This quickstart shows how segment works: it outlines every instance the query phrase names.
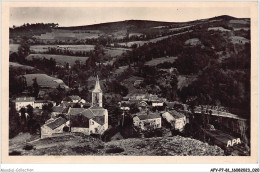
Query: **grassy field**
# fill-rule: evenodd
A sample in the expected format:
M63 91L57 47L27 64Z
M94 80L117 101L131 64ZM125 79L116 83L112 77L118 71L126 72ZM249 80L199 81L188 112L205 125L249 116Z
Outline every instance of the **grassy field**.
M208 28L208 31L213 30L213 31L217 31L230 32L231 30L226 29L222 27L212 27Z
M9 44L9 52L12 52L10 53L14 52L18 52L18 50L19 44Z
M55 59L58 64L65 65L67 63L71 64L69 65L74 65L76 60L78 60L85 64L85 61L89 58L87 57L83 57L71 56L59 55L43 54L30 54L30 55L26 57L26 59L31 60L34 58L44 58L48 59L52 58Z
M118 44L122 46L131 47L135 44L139 47L140 46L142 46L146 43L155 43L157 42L168 38L171 37L183 34L194 31L192 30L188 31L182 32L175 34L169 35L160 37L146 41L133 41L129 42L119 43Z
M31 47L30 45L30 50L37 53L43 53L49 50L47 49L49 48L57 48L62 50L63 49L70 50L74 52L87 51L94 50L95 45L32 45ZM10 44L10 52L18 52L18 50L19 44Z
M48 48L56 48L62 50L69 50L75 53L78 52L88 52L95 49L95 45L32 45L31 47L30 45L30 50L35 53L44 53L48 51ZM112 48L106 47L108 48L104 48L105 54L109 56L114 57L122 55L125 52L132 49L120 48ZM10 52L18 52L18 50L19 44L10 44Z
M104 34L103 33L103 32L96 30L69 30L57 29L53 29L52 32L48 32L40 35L41 36L34 36L35 38L43 40L45 39L62 40L80 39L88 39L97 38Z
M237 36L231 36L231 42L234 44L242 44L249 43L249 40L243 37Z
M112 57L120 56L121 55L127 51L131 50L132 49L120 48L105 48L105 54Z
M32 86L33 84L33 79L37 78L37 82L40 87L45 87L56 88L60 85L61 87L68 88L61 79L56 78L49 76L45 74L28 74L23 76L26 78L27 86Z
M20 64L15 62L9 62L9 67L11 68L15 68L26 69L24 70L28 69L30 70L33 69L35 68L30 66Z
M176 62L174 61L178 58L176 57L164 57L162 58L157 58L146 62L145 65L150 66L155 66L159 64L167 62L171 63Z

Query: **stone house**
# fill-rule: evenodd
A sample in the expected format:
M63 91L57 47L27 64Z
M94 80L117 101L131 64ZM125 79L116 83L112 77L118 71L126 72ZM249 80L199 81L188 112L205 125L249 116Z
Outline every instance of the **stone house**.
M34 97L19 97L15 99L15 107L18 112L20 109L24 107L24 108L29 105L32 105L30 106L34 107L34 103L35 99Z
M133 122L133 124L134 126L139 128L144 131L150 129L154 129L161 128L161 117L158 113L146 112L139 112L141 113L137 113L135 117L134 115Z
M186 121L186 116L183 114L174 110L169 111L165 112L162 115L162 116L174 129L179 131L181 132L183 131L185 126L187 122Z
M46 122L41 128L41 138L46 138L54 136L58 134L60 134L64 132L65 132L64 126L69 127L69 121L64 118L60 117L58 118L52 118L47 121Z

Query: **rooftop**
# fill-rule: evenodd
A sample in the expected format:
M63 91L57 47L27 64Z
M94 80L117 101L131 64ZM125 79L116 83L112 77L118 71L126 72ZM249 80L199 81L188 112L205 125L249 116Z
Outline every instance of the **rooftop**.
M139 112L141 113L137 113L136 115L140 120L153 119L161 118L161 115L160 117L159 113L148 112L148 115L147 112Z
M50 101L44 100L36 100L33 102L38 103L48 103Z
M93 91L91 92L96 92L97 93L102 92L100 85L98 75L97 77L95 87Z
M34 102L35 100L35 98L33 97L19 97L17 98L16 98L15 102Z
M58 127L59 127L67 122L67 120L61 117L58 118L51 122L45 125L47 126L53 130L57 128Z
M51 109L53 109L53 112L57 112L62 113L65 108L61 106L55 106Z
M101 125L104 125L105 121L105 117L103 116L95 116L93 119L94 121Z
M76 115L86 110L83 108L70 108L68 114L71 115Z
M182 113L178 112L174 110L169 111L167 112L170 113L175 119L176 117L176 119L185 117L186 116Z

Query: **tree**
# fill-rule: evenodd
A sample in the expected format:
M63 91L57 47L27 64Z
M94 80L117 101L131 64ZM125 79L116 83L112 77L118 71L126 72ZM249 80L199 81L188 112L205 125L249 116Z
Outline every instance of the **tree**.
M39 90L39 86L37 82L37 78L36 78L34 79L33 80L33 95L36 99L38 96Z
M23 106L20 110L21 116L21 120L22 122L26 122L26 117L25 112L26 114L26 110Z
M30 119L34 118L33 117L33 107L30 105L28 105L27 108L27 112L29 116Z
M11 106L10 110L9 111L9 138L13 138L14 137L21 132L22 128L21 130L21 124L20 120L19 115L16 111L14 106Z
M25 58L30 54L30 45L28 44L28 40L27 38L23 38L23 39L19 47L18 46L18 51L19 61L17 61L23 64L25 62Z
M101 65L101 61L103 60L105 54L103 45L97 44L94 49L94 56L96 57L96 61L99 63L99 67Z
M43 123L48 119L50 114L52 111L53 104L51 103L47 103L49 104L44 104L42 108L43 112L42 113L42 117Z
M64 98L66 94L65 90L63 88L59 87L57 89L53 89L49 94L49 96L50 96L52 100L56 102L56 104L59 104Z
M134 103L130 105L130 109L129 113L134 114L138 112L139 112L139 111L138 107L136 103Z

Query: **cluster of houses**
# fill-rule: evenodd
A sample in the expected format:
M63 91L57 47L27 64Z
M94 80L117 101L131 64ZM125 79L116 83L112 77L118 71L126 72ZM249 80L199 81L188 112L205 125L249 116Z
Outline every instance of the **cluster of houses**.
M86 135L96 134L101 135L109 128L108 117L108 109L103 108L102 95L102 91L100 86L99 79L97 78L95 86L92 92L92 102L88 103L83 99L75 95L64 98L60 105L56 106L54 102L41 100L36 100L32 97L24 97L16 98L15 103L16 110L19 111L23 107L30 105L34 108L41 109L44 104L52 103L54 105L52 108L51 118L45 122L45 124L41 126L41 138L45 138L59 135L68 132L77 132L82 133ZM162 119L163 119L174 128L180 131L184 129L185 124L187 123L186 116L181 113L171 109L169 106L167 110L159 111L150 111L152 107L163 107L167 106L167 101L163 98L159 98L158 96L150 94L136 94L125 97L120 103L120 108L125 111L129 111L130 107L129 105L133 103L137 104L139 108L139 112L132 115L133 119L133 127L141 129L141 131L146 131L150 129L158 129L162 128ZM77 108L74 104L78 104Z
M150 109L148 108L155 107L162 107L166 104L163 104L167 101L166 100L165 98L161 98L156 95L150 94L134 94L124 97L123 100L118 104L120 105L120 109L125 110L130 110L130 105L132 104L136 104L138 107L140 111Z
M99 81L97 78L95 87L92 93L92 102L91 107L87 108L79 107L81 108L75 108L68 106L70 104L83 103L84 105L85 101L78 96L73 96L68 98L63 101L60 106L53 107L52 118L45 123L41 128L41 138L50 137L60 133L69 132L79 132L87 135L96 134L103 134L108 128L108 110L103 108L102 97L102 92ZM59 117L62 113L66 117Z

